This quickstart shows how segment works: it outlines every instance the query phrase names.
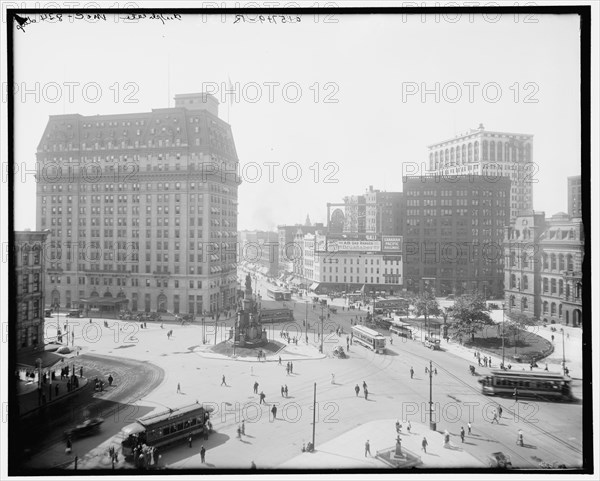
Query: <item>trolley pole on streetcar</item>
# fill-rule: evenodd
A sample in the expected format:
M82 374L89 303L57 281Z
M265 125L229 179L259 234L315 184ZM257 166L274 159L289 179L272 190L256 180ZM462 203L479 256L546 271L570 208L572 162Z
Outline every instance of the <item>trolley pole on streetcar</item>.
M432 388L432 362L430 359L429 366L429 413L430 429L435 431L436 429L436 424L433 420L433 411Z
M306 310L305 311L305 338L307 341L308 337L308 300L306 300L305 303Z

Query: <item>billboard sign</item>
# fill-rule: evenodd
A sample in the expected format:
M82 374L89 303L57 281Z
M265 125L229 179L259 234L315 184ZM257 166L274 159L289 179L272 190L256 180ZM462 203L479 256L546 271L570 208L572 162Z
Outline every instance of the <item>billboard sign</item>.
M402 246L403 236L382 236L383 247L383 251L402 251Z
M327 251L330 252L381 252L381 241L362 240L332 239L327 239Z

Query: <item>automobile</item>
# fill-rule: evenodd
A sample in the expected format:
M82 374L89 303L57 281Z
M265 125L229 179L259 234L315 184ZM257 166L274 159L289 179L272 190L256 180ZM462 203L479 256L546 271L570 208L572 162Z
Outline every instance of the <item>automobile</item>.
M428 338L426 335L424 342L423 341L424 346L433 350L441 350L440 341L439 339Z
M336 312L337 314L337 307L328 306L330 307L328 308L330 312L335 314Z
M346 358L346 354L344 351L342 346L336 346L333 350L333 355L342 359L344 359Z
M501 452L495 452L488 455L488 467L504 468L502 469L512 468L512 464L509 456Z
M100 426L104 421L104 419L100 417L95 417L87 419L81 423L72 428L65 431L64 434L66 438L71 437L71 438L88 436L100 430Z

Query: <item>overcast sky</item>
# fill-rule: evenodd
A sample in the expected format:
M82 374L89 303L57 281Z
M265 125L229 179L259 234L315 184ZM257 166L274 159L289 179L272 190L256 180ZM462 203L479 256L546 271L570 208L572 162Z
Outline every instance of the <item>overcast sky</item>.
M428 145L460 134L483 123L486 129L534 135L533 159L539 168L534 177L534 208L550 215L567 209L567 176L580 175L579 22L578 17L536 15L526 20L523 16L445 18L392 15L302 16L299 23L235 22L235 18L188 16L165 22L147 19L129 23L109 16L106 21L40 22L14 33L16 95L15 158L19 168L34 169L36 149L50 115L77 113L84 115L142 112L173 105L174 94L197 92L208 86L223 102L218 115L231 123L244 182L239 189L239 229L273 229L279 224L303 223L308 213L312 221L325 221L327 202L340 202L345 195L362 194L369 185L382 190L401 191L403 163L425 163ZM15 229L35 228L35 180L32 175L18 176L15 185ZM241 93L231 104L224 91L230 81ZM271 180L266 162L278 162ZM262 166L262 176L256 180L257 170L250 163ZM22 97L23 88L40 92ZM433 92L422 99L423 87ZM73 98L69 98L68 83L72 83ZM287 164L287 180L281 170ZM434 95L437 82L440 96Z

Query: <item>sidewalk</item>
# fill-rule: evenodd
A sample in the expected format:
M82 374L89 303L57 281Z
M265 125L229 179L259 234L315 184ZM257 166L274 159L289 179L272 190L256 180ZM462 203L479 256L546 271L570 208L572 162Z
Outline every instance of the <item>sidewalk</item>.
M88 385L88 378L76 376L79 382L79 387L68 391L67 386L68 379L60 380L60 373L55 380L53 380L51 385L47 383L43 385L43 389L46 396L46 404L41 404L38 396L37 383L27 383L20 381L18 387L18 393L19 413L21 417L29 416L43 407L47 407L52 405L56 405L70 397L81 392ZM56 385L60 386L58 396L56 396Z
M349 431L326 443L319 445L318 435L316 441L316 450L312 453L302 453L277 467L287 469L301 469L334 468L341 465L349 469L394 469L376 456L377 451L382 451L395 446L396 435L395 426L396 419L385 419L367 423ZM430 430L427 425L419 423L412 423L411 433L407 434L405 422L401 433L402 449L420 457L422 462L418 467L425 468L480 468L486 466L463 449L459 437L452 436L449 447L443 447L443 433ZM421 445L424 436L428 440L427 453L423 453ZM365 443L369 440L371 456L365 456Z
M548 371L554 373L562 373L562 335L560 331L561 327L565 330L565 354L566 364L569 369L569 374L572 379L582 380L582 363L581 352L582 346L581 329L567 326L556 326L557 332L552 332L550 326L546 327L540 326L532 326L531 332L552 341L550 336L554 335L554 352L538 362L538 368L534 368L535 373L544 371L545 364L548 364ZM478 349L465 347L454 341L446 342L442 339L442 349L466 360L471 364L475 365L477 370L487 369L476 365L478 361L473 355ZM499 369L502 361L501 357L479 348L481 354L492 358L492 369ZM531 370L528 362L524 363L510 362L512 370ZM424 338L425 332L417 326L411 326L417 342ZM502 322L502 310L490 312L492 320L497 323ZM567 333L570 334L567 340Z

